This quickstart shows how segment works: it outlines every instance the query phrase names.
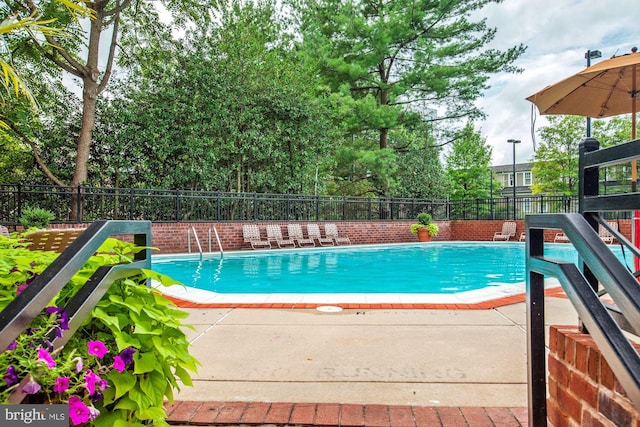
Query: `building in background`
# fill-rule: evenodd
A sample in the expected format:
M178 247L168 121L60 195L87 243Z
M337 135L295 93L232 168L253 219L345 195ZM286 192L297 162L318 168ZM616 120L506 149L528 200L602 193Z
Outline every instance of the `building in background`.
M516 192L516 196L532 195L531 185L532 185L534 181L533 172L532 174L533 163L521 163L516 165L516 175L515 180ZM514 183L513 176L513 164L493 166L494 177L502 183L503 187L502 192L502 196L508 197L513 195L513 187Z

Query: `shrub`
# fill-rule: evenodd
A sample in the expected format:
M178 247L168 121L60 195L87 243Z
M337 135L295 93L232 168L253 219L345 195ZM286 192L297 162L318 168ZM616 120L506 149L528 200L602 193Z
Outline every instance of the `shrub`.
M47 228L50 223L55 217L53 213L47 210L42 208L32 207L28 207L22 210L22 215L19 219L20 222L24 227L26 229L34 228L43 229Z

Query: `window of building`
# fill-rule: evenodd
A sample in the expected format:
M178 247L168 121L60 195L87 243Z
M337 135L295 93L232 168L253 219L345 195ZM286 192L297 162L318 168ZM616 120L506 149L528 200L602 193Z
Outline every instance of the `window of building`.
M523 173L523 185L527 186L531 186L532 184L532 173L529 171Z
M515 174L511 173L509 174L508 175L508 185L509 187L514 186L514 175Z

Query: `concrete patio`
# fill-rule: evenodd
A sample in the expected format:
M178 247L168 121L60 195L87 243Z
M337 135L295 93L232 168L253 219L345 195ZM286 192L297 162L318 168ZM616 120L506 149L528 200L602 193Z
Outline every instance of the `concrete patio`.
M187 321L196 328L188 333L193 345L192 354L203 363L191 387L185 387L175 396L178 402L310 403L352 405L388 405L444 408L452 407L525 408L527 404L525 303L519 303L488 310L425 310L396 308L372 310L347 310L327 313L316 310L252 309L188 309L190 315ZM576 325L577 316L567 298L546 297L546 324ZM179 416L170 414L169 421L180 422Z

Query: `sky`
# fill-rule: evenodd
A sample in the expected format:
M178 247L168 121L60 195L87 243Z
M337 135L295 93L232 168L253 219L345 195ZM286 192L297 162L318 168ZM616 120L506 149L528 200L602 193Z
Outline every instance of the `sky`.
M585 53L589 50L600 50L603 56L599 59L592 59L592 65L603 59L630 52L633 46L640 48L640 26L637 21L640 7L638 0L617 0L609 1L587 0L505 0L500 3L489 5L481 11L480 16L486 17L488 26L497 29L496 37L489 46L493 48L504 49L520 44L527 46L527 51L513 64L524 70L519 74L497 74L491 77L486 95L475 103L488 115L484 121L475 123L475 127L492 147L492 165L513 164L513 145L506 141L510 139L522 140L516 147L516 163L531 161L533 153L532 124L532 103L524 99L545 87L578 72L586 67ZM546 124L546 116L540 116L534 105L536 131ZM535 144L541 143L538 136Z

